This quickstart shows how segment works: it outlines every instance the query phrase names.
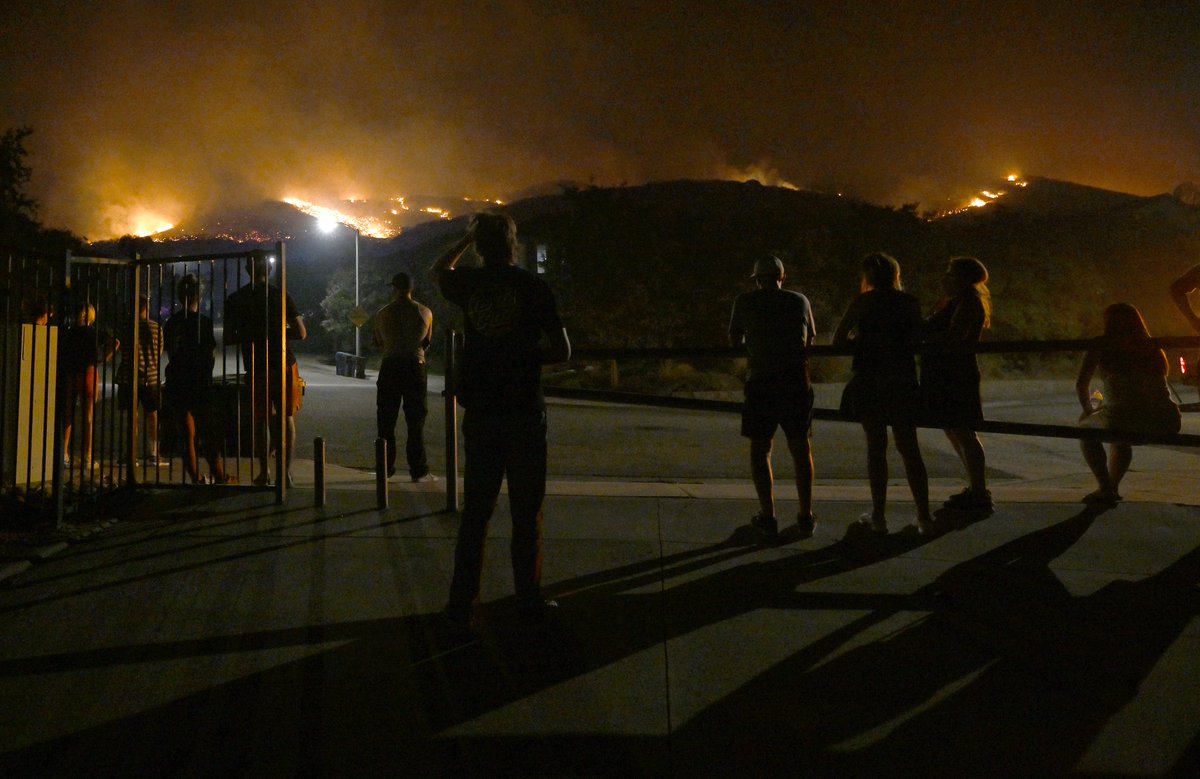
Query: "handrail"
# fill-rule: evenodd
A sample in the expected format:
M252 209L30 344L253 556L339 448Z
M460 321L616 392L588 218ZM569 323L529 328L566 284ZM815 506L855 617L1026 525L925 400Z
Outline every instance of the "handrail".
M1097 440L1107 442L1115 441L1133 444L1155 444L1200 447L1200 434L1151 434L1129 433L1098 428L1085 428L1066 425L1055 425L985 420L973 425L963 425L964 429L1000 434L1040 436L1054 438ZM742 402L697 398L688 398L620 392L616 391L558 387L547 385L543 387L544 396L562 399L705 411L736 412L741 410ZM813 408L813 416L815 420L848 422L836 409ZM938 425L916 424L917 427L941 429Z
M991 353L1084 351L1109 343L1121 343L1124 339L1097 338L1075 339L983 341L974 344L954 345L927 343L915 343L912 347L913 354L938 354ZM611 359L660 359L737 358L747 356L743 347L688 347L622 348L573 348L572 361ZM1162 349L1200 348L1200 336L1165 336L1149 338L1150 342ZM821 344L808 347L807 354L812 357L853 356L856 351L854 345L838 346Z

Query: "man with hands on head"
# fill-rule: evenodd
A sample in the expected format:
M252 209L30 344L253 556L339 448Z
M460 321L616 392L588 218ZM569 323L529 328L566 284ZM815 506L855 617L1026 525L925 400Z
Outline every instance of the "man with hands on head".
M500 213L477 213L466 234L435 262L429 273L443 296L462 310L466 335L457 394L464 408L464 504L456 546L454 572L445 616L457 626L470 629L472 612L479 599L487 527L503 480L507 478L513 527L511 556L518 613L527 618L543 618L548 608L556 605L541 595L542 525L547 463L546 408L541 389L541 365L567 361L571 348L551 290L540 278L515 265L517 254L516 226L510 216ZM483 262L483 267L457 267L465 251L472 246Z

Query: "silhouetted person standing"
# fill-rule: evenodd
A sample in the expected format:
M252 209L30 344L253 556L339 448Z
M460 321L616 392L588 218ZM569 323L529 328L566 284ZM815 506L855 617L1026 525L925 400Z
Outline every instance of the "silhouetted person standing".
M254 430L255 455L260 468L252 481L259 486L270 483L268 439L269 418L277 416L281 410L277 408L281 382L286 381L286 407L283 411L285 456L290 481L290 467L295 449L296 432L294 416L302 401L295 384L299 374L295 354L280 341L279 325L281 317L285 318L286 340L304 340L307 335L305 324L294 301L277 287L268 283L271 270L270 262L264 253L257 253L246 260L246 269L251 281L230 295L226 300L224 338L226 342L240 344L244 370L249 374ZM286 375L280 372L280 349L286 361Z
M412 298L412 279L406 273L396 273L392 280L393 299L377 312L373 325L374 344L383 354L377 382L377 435L387 441L387 474L389 478L395 474L396 449L395 428L399 413L403 409L407 429L406 456L411 478L414 482L437 481L437 477L429 472L423 438L423 428L427 412L427 378L425 351L431 341L433 318L430 309Z
M541 365L566 361L570 355L569 342L552 293L540 278L514 265L517 246L515 222L505 214L483 213L476 215L466 235L437 260L430 271L443 296L463 309L466 338L458 393L465 410L463 425L465 465L464 504L456 547L454 571L446 614L453 623L467 627L479 595L487 529L503 480L507 478L513 527L511 553L515 593L520 613L531 618L543 615L548 604L541 595L542 525L547 463L546 410L541 388ZM482 268L455 267L471 244L484 263Z
M175 286L182 308L170 316L163 327L164 347L168 357L164 394L170 411L181 434L184 475L197 484L206 482L198 472L197 439L209 465L211 483L224 484L234 480L225 473L222 446L224 433L213 406L212 386L216 344L212 319L199 311L204 287L195 273L186 273Z
M745 344L749 359L740 433L750 440L751 473L761 510L752 519L752 524L771 540L778 536L778 523L775 517L771 457L774 435L777 428L783 428L794 463L799 507L797 526L802 537L811 537L815 528L812 506L813 462L811 450L811 431L813 396L807 354L816 332L810 303L804 295L782 288L785 277L783 263L771 255L756 262L753 273L757 289L738 296L733 306L728 333L732 346Z
M921 535L934 532L928 501L928 479L916 432L916 421L921 409L920 391L913 348L923 325L919 304L915 297L902 291L899 262L886 254L874 253L864 258L862 265L861 292L850 304L834 334L833 345L853 345L852 377L843 393L841 411L843 416L860 422L866 435L868 476L872 502L872 511L859 520L878 534L887 534L885 510L888 475L886 451L888 442L887 427L891 427L895 445L901 456L916 508L916 526Z
M944 504L949 508L990 512L994 507L992 496L986 485L984 450L974 427L984 419L980 387L981 376L975 352L948 352L924 354L921 367L921 385L928 423L941 427L963 464L968 478L968 488L951 496ZM925 342L950 346L973 346L979 342L983 329L990 326L991 299L987 285L988 271L980 261L971 257L956 257L951 260L942 281L944 296L933 313L925 322Z
M132 412L132 388L136 366L138 386L138 402L144 412L149 450L143 453L146 464L151 467L168 466L170 462L159 457L159 441L158 418L161 405L160 384L160 362L162 351L162 330L159 324L149 318L150 300L143 297L139 302L138 327L138 354L133 354L131 346L121 352L122 357L116 376L119 409ZM132 325L127 331L125 344L133 345Z
M78 307L75 319L64 332L59 347L60 386L62 390L63 448L66 464L70 464L70 447L76 402L78 398L81 412L82 434L81 471L91 471L99 465L93 460L94 411L100 385L99 367L110 360L120 348L120 341L107 331L96 327L96 308L85 302Z

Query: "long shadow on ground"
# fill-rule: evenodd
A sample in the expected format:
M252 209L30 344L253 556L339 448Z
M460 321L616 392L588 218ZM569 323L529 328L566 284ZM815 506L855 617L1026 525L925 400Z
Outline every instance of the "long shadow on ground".
M954 567L931 584L907 596L797 592L800 585L906 553L922 542L915 538L873 543L850 538L829 547L734 564L756 549L743 529L724 542L580 577L555 586L564 613L557 621L532 627L511 619L511 602L493 604L482 641L449 633L435 615L349 622L0 662L0 677L301 647L313 654L65 737L52 739L0 757L0 773L10 776L225 775L727 775L1069 775L1109 718L1136 694L1139 683L1199 610L1194 594L1200 575L1200 549L1190 551L1160 573L1137 582L1115 582L1086 597L1072 597L1048 567L1088 530L1097 513L1086 511ZM671 639L761 608L861 610L865 615L770 668L673 731L559 734L554 709L541 706L538 695ZM522 702L521 719L492 735L464 735L456 727ZM899 633L846 650L853 638L904 610L928 614ZM651 586L669 577L691 577L662 594ZM663 707L664 689L646 690L646 705ZM589 696L578 707L605 707L605 701ZM632 713L618 708L609 713L616 724Z

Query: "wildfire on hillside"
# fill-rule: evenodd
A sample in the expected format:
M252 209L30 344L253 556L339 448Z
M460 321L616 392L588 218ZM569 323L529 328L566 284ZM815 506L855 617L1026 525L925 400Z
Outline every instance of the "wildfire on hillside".
M322 206L296 198L284 197L284 202L321 222L339 223L358 230L361 235L378 238L390 238L399 234L402 229L378 216L372 215L360 216L326 206ZM398 201L402 209L407 210L402 198L393 198L392 201ZM354 204L357 199L349 199L347 203ZM392 213L397 213L393 208Z
M982 208L1000 199L1008 193L1009 189L979 190L966 204L938 215L945 216L964 212L974 208ZM1007 183L1015 187L1023 188L1028 186L1028 182L1024 180L1017 174L1009 174L1005 179Z

